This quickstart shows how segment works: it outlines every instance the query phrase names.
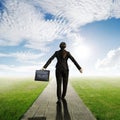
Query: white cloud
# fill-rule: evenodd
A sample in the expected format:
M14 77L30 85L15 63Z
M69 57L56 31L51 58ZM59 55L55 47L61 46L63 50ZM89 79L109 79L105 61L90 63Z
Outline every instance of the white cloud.
M85 43L85 39L81 36L79 32L79 28L84 25L91 22L96 21L104 20L112 17L119 18L120 18L120 0L52 0L54 1L46 0L8 0L4 2L5 9L2 10L2 14L0 14L0 46L14 46L19 44L24 40L26 41L24 47L36 49L38 49L42 51L48 51L49 53L49 48L46 46L50 43L53 42L58 39L62 39L67 41L69 48L70 52L72 47L72 53L74 54L75 58L80 59L88 57L90 57L91 53L91 48ZM13 57L20 61L32 63L34 64L34 61L40 58L44 55L44 53L39 55L38 54L30 53L17 52L15 53L8 54L0 53L0 57ZM97 66L99 69L102 65L105 69L105 67L110 66L108 67L118 66L119 61L118 63L117 59L119 60L116 56L116 58L113 62L112 60L112 54L111 57L110 58L108 54L105 59L97 61ZM44 18L46 13L53 15L54 19L49 19L47 20ZM4 68L12 70L10 68L10 67L4 65L0 67ZM116 54L115 50L114 50L113 54ZM13 67L12 69L17 69Z
M48 48L44 47L50 42L55 40L63 35L68 34L66 35L71 34L71 31L75 31L81 26L94 21L106 19L110 17L114 17L119 18L120 16L120 9L119 4L120 6L120 1L118 0L112 1L114 0L101 0L103 1L97 0L62 0L60 1L56 0L52 1L46 0L41 1L37 0L31 1L33 0L20 0L22 1L16 0L10 0L5 2L6 3L5 5L6 9L4 9L4 11L2 15L2 21L0 24L0 45L8 46L9 45L16 45L20 43L23 39L27 40L26 44L25 46L30 48L43 50L44 51L48 51ZM55 18L50 20L46 20L44 19L45 13L49 13L53 15L54 15Z
M24 66L20 65L22 66L8 65L4 64L0 64L0 76L7 77L9 76L14 77L12 76L16 77L15 76L21 77L19 76L24 77L24 76L27 77L34 77L35 75L35 71L38 70L42 69L42 67L44 63L45 62L40 62L39 65L28 65ZM51 77L55 76L54 75L54 67L52 66L50 67L51 71Z
M90 22L98 20L102 20L106 19L110 17L118 17L120 12L120 8L119 7L120 1L118 0L113 1L113 0L81 0L63 0L59 1L57 0L51 1L45 0L43 1L39 1L40 5L47 11L51 13L52 13L57 16L57 15L61 14L61 16L62 16L69 21L70 28L71 27L78 27L82 25L85 25L86 23L90 23Z
M120 67L120 48L117 49L109 51L105 58L101 60L99 59L96 64L96 68L99 69L105 70L104 69L110 70L113 69L111 70L115 69L119 69Z
M23 52L9 53L0 53L0 57L4 57L8 58L9 57L18 59L16 60L19 61L23 63L35 63L33 64L37 63L34 61L39 60L40 60L40 59L44 54L45 53L38 54L27 51L28 52Z
M43 13L38 13L35 8L35 7L30 4L28 3L30 2L16 1L18 0L14 1L9 0L6 5L7 11L4 11L2 18L2 22L0 24L0 45L8 46L9 45L16 45L20 43L23 39L27 40L26 48L27 47L36 49L47 50L45 49L44 49L44 45L45 45L56 38L56 35L60 33L59 32L61 29L62 26L59 22L59 24L55 21L45 21L43 17Z
M29 76L34 76L36 68L38 68L38 66L21 66L7 65L2 64L2 66L0 63L0 70L1 68L0 76L8 77L9 76L15 76L13 77L18 76L22 76L20 75Z
M111 16L113 17L120 18L120 0L114 0L114 4L111 5Z

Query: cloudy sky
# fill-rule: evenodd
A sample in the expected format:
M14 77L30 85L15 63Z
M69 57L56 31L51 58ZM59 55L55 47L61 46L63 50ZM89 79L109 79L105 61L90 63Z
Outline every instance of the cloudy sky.
M34 75L34 71L37 69L41 69L42 67L48 59L55 51L59 49L59 43L64 40L67 44L67 50L71 53L81 66L84 71L83 75L119 75L120 67L120 0L56 0L52 1L48 0L0 0L0 76L13 76L17 75L21 76L28 75ZM71 76L80 75L79 71L78 71L71 61L69 61L70 73ZM54 72L56 60L54 60L48 68Z

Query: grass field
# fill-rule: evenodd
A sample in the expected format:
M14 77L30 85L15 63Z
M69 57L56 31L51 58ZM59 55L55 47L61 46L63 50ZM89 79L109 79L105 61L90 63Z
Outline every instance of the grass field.
M43 90L46 87L47 83L43 82L36 82L32 79L21 79L23 80L15 79L4 79L0 78L0 120L19 120L20 118L24 113L31 105L35 100L38 96Z
M97 119L98 120L120 120L120 77L113 78L107 77L87 77L85 78L75 79L71 80L71 82L73 86L77 92L80 97L81 97L83 101L88 107L90 109Z

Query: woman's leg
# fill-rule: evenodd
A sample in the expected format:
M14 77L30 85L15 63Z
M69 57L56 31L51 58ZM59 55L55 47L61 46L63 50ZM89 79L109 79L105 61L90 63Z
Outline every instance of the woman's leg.
M61 70L57 70L56 68L56 76L57 88L57 97L59 101L61 98L61 85L62 79L62 75L60 71Z
M65 72L64 70L63 77L63 90L62 97L63 99L66 95L68 82L69 71L67 69Z

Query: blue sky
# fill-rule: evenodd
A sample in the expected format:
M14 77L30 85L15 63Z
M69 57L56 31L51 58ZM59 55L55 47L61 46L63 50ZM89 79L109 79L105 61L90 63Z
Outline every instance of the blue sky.
M84 70L83 76L90 75L119 75L120 61L120 7L120 1L118 0L113 1L111 0L101 1L97 0L88 0L84 1L78 0L63 0L59 1L57 0L53 1L45 0L40 1L38 0L20 0L1 0L0 3L0 76L5 76L7 72L7 76L34 76L35 69L40 69L54 52L59 49L59 43L64 40L67 44L67 49L75 58ZM79 76L80 74L76 67L69 61L70 72L70 76ZM54 60L48 68L54 74L56 60Z
M91 23L86 25L81 28L80 27L80 32L82 36L85 36L88 40L88 42L94 44L99 51L103 53L100 56L102 55L102 57L110 50L112 49L110 48L115 49L120 47L120 39L119 41L120 35L120 19L111 18L111 19L104 20L96 22Z

